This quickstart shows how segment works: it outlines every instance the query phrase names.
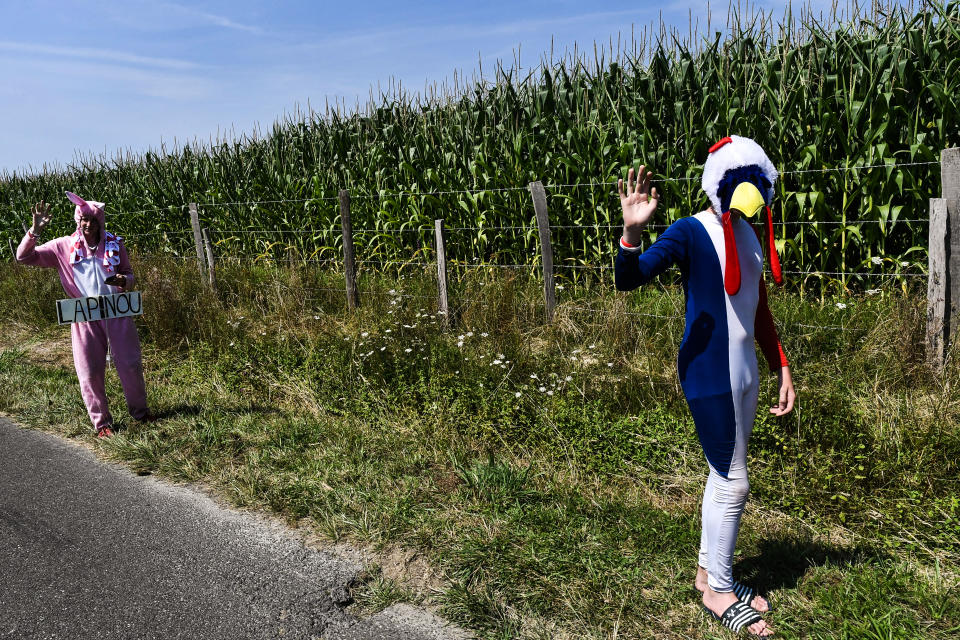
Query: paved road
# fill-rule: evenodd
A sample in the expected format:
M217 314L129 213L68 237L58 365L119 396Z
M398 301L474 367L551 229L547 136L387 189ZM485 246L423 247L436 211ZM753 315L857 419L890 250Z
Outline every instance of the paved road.
M249 515L222 508L200 492L132 474L123 468L98 461L90 451L52 435L23 429L0 417L0 638L37 639L224 639L255 638L396 639L425 640L462 637L461 633L414 607L398 606L362 622L342 610L349 600L348 587L362 569L353 562L305 547L287 531Z

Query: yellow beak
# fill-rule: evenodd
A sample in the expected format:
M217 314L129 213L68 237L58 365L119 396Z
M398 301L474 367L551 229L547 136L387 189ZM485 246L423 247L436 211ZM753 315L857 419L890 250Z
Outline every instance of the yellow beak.
M743 217L751 218L756 215L766 204L762 194L752 183L746 182L741 182L735 189L731 198L730 207L730 211L737 210Z

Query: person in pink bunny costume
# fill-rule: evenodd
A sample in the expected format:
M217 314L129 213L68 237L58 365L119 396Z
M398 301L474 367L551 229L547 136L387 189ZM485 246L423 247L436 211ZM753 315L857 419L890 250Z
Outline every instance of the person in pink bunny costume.
M38 239L51 220L49 205L42 201L32 208L33 223L18 247L16 258L19 263L57 269L63 289L69 298L93 297L127 291L133 287L134 276L122 238L107 231L105 226L104 203L85 200L70 192L66 192L68 198L75 206L74 218L78 227L73 234L54 239L37 247ZM147 405L139 339L133 317L125 317L71 324L73 357L83 399L98 437L111 437L115 426L107 404L105 381L107 353L110 349L123 389L130 415L137 420L151 419Z

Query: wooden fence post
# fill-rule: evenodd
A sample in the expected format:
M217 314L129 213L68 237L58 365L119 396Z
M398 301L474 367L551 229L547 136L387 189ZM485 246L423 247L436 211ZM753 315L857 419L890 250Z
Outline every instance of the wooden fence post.
M942 369L945 363L946 351L949 342L951 325L950 320L950 280L948 271L950 242L946 200L942 198L930 198L928 238L928 281L927 304L927 351L928 361L933 368L938 371Z
M355 262L350 211L350 198L348 190L343 189L339 191L339 198L342 229L347 301L349 310L354 310L357 305L357 296Z
M546 319L549 324L553 320L556 303L556 293L553 264L553 256L549 223L549 218L544 187L541 181L530 182L528 187L532 195L538 228L541 248L543 271L545 305L546 309Z
M447 275L447 270L445 252L445 236L443 219L435 219L435 236L437 260L437 268L439 299L439 311L443 316L445 324L449 324L450 320L448 298Z
M209 284L214 293L216 292L215 261L212 247L207 228L203 228L202 233L203 242L205 249Z
M206 276L206 263L203 248L203 244L201 228L199 223L198 210L198 204L192 201L189 205L189 211L198 260L199 269L202 276Z
M945 199L947 220L947 234L949 238L948 268L950 293L949 300L951 318L955 318L960 306L960 148L951 148L942 150L941 156L942 199ZM951 323L951 329L956 330L955 323Z
M939 370L944 366L957 328L960 311L960 148L949 148L941 151L942 198L930 198L928 266L927 335L927 348L928 358L932 366Z

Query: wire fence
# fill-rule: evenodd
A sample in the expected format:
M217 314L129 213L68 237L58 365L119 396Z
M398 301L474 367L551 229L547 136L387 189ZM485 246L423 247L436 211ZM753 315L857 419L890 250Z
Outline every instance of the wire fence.
M404 191L392 191L380 190L375 193L350 193L350 199L370 199L459 195L476 195L488 193L519 192L528 190L528 185L521 186L497 186L425 191L416 190ZM940 165L940 161L889 163L798 169L779 169L780 177L816 173L837 173L883 169L898 169L910 167ZM331 202L340 200L336 195L305 198L281 198L269 200L242 200L222 202L197 202L198 207L208 208L286 204L304 204L314 202ZM592 181L564 184L547 184L543 187L548 190L608 187L616 187L620 181ZM185 210L190 205L185 204L124 212L129 214L154 213L171 210ZM697 175L675 178L658 178L650 181L654 184L691 182L700 179Z
M491 261L489 257L497 255L496 247L485 246L482 253L477 253L478 243L469 240L462 245L460 255L451 255L445 264L451 270L528 270L541 273L542 278L558 276L562 282L587 277L609 284L616 269L614 264L615 242L621 225L597 223L550 225L548 230L575 238L579 231L609 232L611 248L601 262L586 260L581 257L564 257L548 267L540 262L543 252L537 237L543 230L538 223L523 224L459 225L444 228L444 232L453 235L492 232L510 232L530 238L529 262ZM346 241L340 228L308 228L291 229L214 228L205 230L211 239L208 253L221 253L219 260L280 265L299 264L348 271L343 259L324 257L329 252L340 253ZM434 226L404 225L353 228L353 238L364 239L361 258L353 260L353 267L402 270L417 269L426 272L437 269L437 248L432 242L435 232ZM843 270L817 269L799 265L799 269L785 270L784 274L800 281L815 279L846 282L854 280L898 279L904 282L927 277L922 271L902 270L911 263L872 258L875 271L854 268ZM128 241L146 240L174 259L205 261L204 256L190 256L197 229L157 230L124 235ZM779 220L772 223L784 236L789 228L879 225L883 228L899 224L926 224L929 219L888 215L878 218L834 220ZM350 199L364 199L467 195L530 191L530 185L419 191L384 191L350 194ZM339 195L304 198L284 198L196 203L199 210L244 206L253 207L340 201ZM780 177L818 173L862 171L940 165L936 161L780 170ZM543 185L544 189L555 193L572 189L617 187L619 180ZM630 317L676 320L684 316L630 311L616 311ZM231 249L247 236L264 243L252 252L245 246L236 254ZM562 302L569 311L584 313L612 313L607 309L599 309ZM131 215L186 209L191 205L182 205L125 212ZM645 248L653 241L653 233L670 227L663 223L652 223L646 227L652 237L641 245ZM804 329L847 330L847 326L795 324ZM700 178L687 176L680 178L657 178L652 183L689 182ZM350 295L345 289L314 288L310 291ZM678 269L674 267L664 276L676 285ZM480 302L460 297L454 303L467 305ZM294 244L271 241L275 238L292 240ZM397 244L382 244L387 239L397 239ZM413 252L411 256L393 258L404 252ZM437 299L432 296L409 296L414 298ZM883 271L884 267L897 267L896 271ZM615 188L609 195L617 196Z

